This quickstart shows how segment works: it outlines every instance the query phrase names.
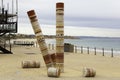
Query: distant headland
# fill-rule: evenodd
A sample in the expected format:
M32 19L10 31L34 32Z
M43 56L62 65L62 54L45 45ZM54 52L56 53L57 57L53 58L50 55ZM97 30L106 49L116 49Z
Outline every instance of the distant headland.
M11 38L13 39L17 39L30 38L35 38L35 35L33 34L10 34ZM80 37L78 36L64 36L65 39L80 39ZM45 35L43 36L47 39L52 39L56 38L56 35ZM5 35L8 36L10 35Z

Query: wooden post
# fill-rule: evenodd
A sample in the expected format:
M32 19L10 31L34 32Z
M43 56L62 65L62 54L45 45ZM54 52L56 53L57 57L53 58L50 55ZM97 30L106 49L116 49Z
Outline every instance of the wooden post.
M102 48L103 54L104 57L104 48Z
M96 47L94 48L95 52L95 56L96 54Z
M29 18L31 22L31 23L33 29L38 42L39 46L40 49L44 60L47 67L48 68L53 66L53 64L50 54L49 55L48 50L45 40L43 33L42 35L42 30L40 28L37 17L34 11L35 10L32 10L27 12Z
M56 67L60 69L62 73L63 71L64 73L64 3L60 2L58 3L56 3L56 59L57 57L56 62Z
M115 57L113 55L113 47L111 50L111 57Z

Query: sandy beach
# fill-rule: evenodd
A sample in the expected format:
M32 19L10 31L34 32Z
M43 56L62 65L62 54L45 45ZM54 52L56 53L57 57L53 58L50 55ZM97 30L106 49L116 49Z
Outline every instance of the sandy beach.
M120 80L120 58L118 57L116 57L112 58L108 56L102 57L104 56L96 55L97 56L90 54L91 55L86 54L74 53L65 53L65 72L61 74L60 78L55 78L47 77L47 71L41 54L39 48L31 47L14 47L12 48L13 54L0 54L0 80ZM41 65L41 67L39 68L23 69L21 66L21 62L27 60L33 60L40 61ZM91 67L95 68L96 72L96 76L93 78L86 78L82 76L84 66L85 67ZM51 50L50 52L52 52Z

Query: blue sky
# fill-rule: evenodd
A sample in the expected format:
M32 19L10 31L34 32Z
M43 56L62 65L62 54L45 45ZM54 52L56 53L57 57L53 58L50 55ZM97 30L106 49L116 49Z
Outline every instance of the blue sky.
M33 34L33 32L27 15L26 12L32 9L33 9L36 11L37 17L38 15L40 25L43 25L40 27L42 27L44 32L42 33L49 34L55 34L55 32L46 31L50 29L47 28L53 28L50 30L55 31L56 17L55 7L57 2L64 2L65 4L65 13L64 17L65 29L67 29L65 33L67 35L75 35L90 36L88 35L97 36L105 36L120 37L120 0L18 0L19 4L19 33L26 33ZM70 28L72 27L75 29L74 32L78 32L76 34L68 33L74 30ZM79 31L77 31L78 29L79 27ZM9 0L4 0L7 1ZM45 33L48 32L50 33ZM81 32L80 30L81 28ZM44 26L45 25L47 26ZM70 31L67 31L68 30ZM97 33L94 33L95 32Z

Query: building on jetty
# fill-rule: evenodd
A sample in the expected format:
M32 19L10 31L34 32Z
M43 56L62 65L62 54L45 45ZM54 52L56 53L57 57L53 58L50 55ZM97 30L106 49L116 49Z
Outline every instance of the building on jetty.
M17 33L18 21L18 1L16 0L12 0L8 2L3 2L3 0L1 0L0 11L0 51L2 51L4 53L13 53L11 51L11 47L10 40L11 36L9 36L13 33ZM9 43L6 45L6 43L7 39ZM5 8L5 5L7 5L7 8ZM11 6L8 5L11 4Z

